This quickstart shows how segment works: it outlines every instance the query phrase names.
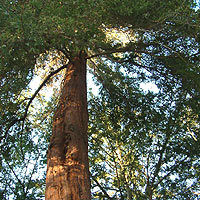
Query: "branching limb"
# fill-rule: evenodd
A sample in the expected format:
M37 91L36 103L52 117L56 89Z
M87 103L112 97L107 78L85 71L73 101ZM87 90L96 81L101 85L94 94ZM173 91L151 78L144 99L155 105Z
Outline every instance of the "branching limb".
M104 194L108 199L112 200L114 198L111 198L101 185L93 176L91 176L94 181Z
M22 187L24 191L25 187L24 185L18 177L11 165L8 163L10 162L5 159L5 161L11 171L16 179L17 179L18 185L19 183Z
M37 164L38 161L40 156L41 156L40 153L42 152L39 151L36 161L34 165L34 167L30 175L28 182L28 184L25 190L25 196L26 198L29 191L29 188L34 174L36 170ZM26 176L26 172L24 178L24 184L25 182ZM28 168L28 163L26 168L27 170Z
M164 176L155 184L153 186L153 190L157 188L160 183L173 173L176 169L180 167L180 165L185 163L186 162L187 162L188 157L186 157L180 161L177 160L176 163L176 165L172 166L169 172Z
M42 88L43 88L50 79L53 76L62 70L66 68L67 68L68 64L67 64L65 65L64 65L54 71L51 72L44 80L32 96L29 100L29 101L25 109L24 115L21 118L17 119L13 119L11 123L9 124L7 129L3 137L0 138L0 140L1 140L6 137L11 127L15 125L18 122L24 121L26 119L28 112L30 106L33 101Z
M156 177L157 177L161 167L162 166L163 156L166 149L167 144L169 140L169 136L170 134L166 137L165 143L164 143L160 152L160 154L159 159L155 167L155 170L153 176L152 184L154 184Z
M28 110L32 102L35 98L39 92L45 85L50 79L50 78L62 70L66 68L67 68L68 65L63 65L63 66L54 71L49 74L38 88L30 99L26 107L25 112L23 117L18 120L23 121L24 121L27 116Z
M121 49L117 49L104 52L99 53L89 56L86 57L86 59L90 59L96 57L102 56L105 55L109 55L115 53L120 53L131 52L135 50L133 49L123 48Z

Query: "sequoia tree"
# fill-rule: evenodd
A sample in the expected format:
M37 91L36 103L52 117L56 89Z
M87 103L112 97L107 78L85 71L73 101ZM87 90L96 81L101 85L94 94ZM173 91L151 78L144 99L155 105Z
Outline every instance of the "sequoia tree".
M42 88L51 83L53 77L64 71L63 79L60 93L56 93L58 102L54 112L52 130L47 156L47 167L45 200L63 199L78 200L91 200L89 167L88 160L88 138L87 134L88 124L86 74L88 67L98 82L106 91L114 109L117 99L127 106L130 123L134 125L134 117L138 110L133 111L136 105L131 104L127 95L132 95L131 85L125 84L124 90L130 91L124 96L116 86L122 84L119 74L109 77L112 67L122 74L128 73L131 78L139 81L152 80L163 93L171 91L170 95L175 96L172 102L169 97L164 100L177 105L168 111L174 113L165 113L171 116L165 119L164 123L169 120L168 125L164 124L166 129L163 142L157 154L154 175L147 180L145 198L153 199L153 192L162 181L162 177L158 177L164 157L167 151L174 151L173 147L168 149L168 142L174 133L169 127L176 122L173 115L178 111L174 108L180 105L198 119L200 78L199 62L200 58L199 45L200 40L199 31L199 13L195 1L187 0L174 0L167 2L154 0L150 1L142 0L127 0L123 1L115 0L98 1L94 0L75 0L71 1L65 0L19 0L13 1L3 0L0 6L0 51L1 55L0 66L0 74L1 96L0 101L1 118L0 135L2 156L2 167L8 166L19 183L19 189L12 191L17 199L35 199L29 196L28 190L31 186L30 181L27 183L19 179L13 168L15 164L11 159L15 144L19 145L20 157L22 161L31 160L32 156L27 159L26 152L34 149L34 143L29 140L30 134L36 134L37 127L33 125L33 116L36 111L31 107ZM32 95L29 95L29 84L33 77L37 67L43 67L46 73L41 83ZM142 108L139 113L143 116L150 111ZM134 91L135 98L139 98L137 90ZM140 126L135 125L139 135ZM2 198L10 198L2 193ZM180 91L177 96L173 91ZM52 111L48 110L46 118ZM114 123L115 117L109 119ZM153 152L148 151L149 158ZM188 159L180 161L180 165ZM132 199L131 191L128 198ZM187 129L191 131L190 124ZM143 102L138 99L138 104ZM2 191L7 191L5 186ZM16 166L16 171L20 168Z

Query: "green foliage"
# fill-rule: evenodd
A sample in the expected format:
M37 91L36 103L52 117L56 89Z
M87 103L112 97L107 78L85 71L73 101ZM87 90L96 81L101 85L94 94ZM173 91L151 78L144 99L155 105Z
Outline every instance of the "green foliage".
M127 75L120 78L120 84L105 85L99 97L91 96L89 103L90 122L89 125L89 150L92 179L93 199L118 199L150 199L151 190L153 195L153 199L195 199L195 191L199 191L199 150L199 116L184 105L187 100L178 87L173 87L175 95L171 95L171 91L154 93L150 92L144 93L138 86L138 78ZM115 77L119 73L113 70L108 77ZM128 91L125 89L128 84ZM107 195L101 192L106 191ZM109 88L113 89L108 92ZM115 92L114 88L119 92Z
M46 162L46 154L49 140L51 133L51 128L53 111L55 108L56 103L53 99L47 103L44 99L38 99L36 104L40 104L41 107L37 106L37 110L35 113L34 109L30 110L29 120L26 120L25 124L18 122L10 131L10 135L2 139L1 144L1 156L0 154L1 163L0 178L2 195L3 195L2 199L35 199L40 199L44 196L45 184Z
M0 136L1 147L0 164L0 199L42 199L44 195L44 166L46 162L46 152L51 130L52 117L60 93L55 93L53 99L47 100L40 94L31 105L25 120L23 118L32 93L29 83L35 76L35 67L39 70L44 67L44 73L39 75L43 78L47 77L49 73L84 51L88 54L88 70L94 74L96 84L100 85L99 97L90 97L89 106L90 115L89 134L91 173L94 199L105 199L110 197L122 199L145 199L150 198L152 192L154 199L195 199L194 193L199 193L199 145L200 75L199 28L200 20L196 1L187 0L153 1L141 0L87 0L44 0L21 0L15 1L1 0L0 7ZM157 86L158 92L144 92L140 87L140 83L152 83ZM48 83L55 82L52 77ZM63 78L60 74L56 78Z

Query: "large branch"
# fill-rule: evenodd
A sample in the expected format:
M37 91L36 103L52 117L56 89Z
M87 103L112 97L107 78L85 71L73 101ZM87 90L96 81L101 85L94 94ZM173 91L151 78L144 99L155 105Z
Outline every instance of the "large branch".
M161 58L168 58L175 55L182 60L185 64L189 64L181 54L175 50L170 47L166 45L155 41L151 44L146 45L142 44L143 45L139 48L135 46L129 46L121 48L115 49L105 50L107 51L96 53L98 54L89 55L85 58L88 59L89 59L101 56L107 56L115 53L119 53L134 52L140 54L146 54L152 56L150 57ZM161 55L157 55L152 52L145 50L143 50L151 45L157 46L161 46L166 49L170 51L171 53L172 54L167 56Z
M24 120L27 116L28 110L32 102L35 98L39 92L45 85L49 80L50 78L62 70L66 68L67 68L68 65L63 65L63 66L52 72L46 77L42 83L38 88L30 99L26 107L24 115L21 119L20 117L21 120L20 121Z
M109 51L102 52L89 56L86 57L86 59L90 59L96 57L102 56L105 55L109 55L115 53L121 53L130 52L134 51L133 47L132 49L128 48L121 48L122 49L107 50Z
M42 88L43 88L50 79L53 76L62 70L66 68L67 68L68 64L64 65L54 71L51 72L44 80L38 88L34 93L30 99L29 97L29 101L25 109L24 115L21 118L17 119L18 118L14 119L13 120L9 125L3 137L0 138L1 140L6 137L11 127L15 125L17 122L24 121L26 119L28 112L30 106L33 101Z

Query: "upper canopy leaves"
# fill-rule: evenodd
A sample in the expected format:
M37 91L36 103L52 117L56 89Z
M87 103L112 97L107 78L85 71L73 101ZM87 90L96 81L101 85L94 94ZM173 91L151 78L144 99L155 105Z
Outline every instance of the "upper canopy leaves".
M133 87L130 80L136 79L133 86L138 87L141 82L154 82L159 89L160 94L168 94L168 97L174 97L173 101L176 105L181 104L184 111L192 112L191 118L197 114L197 122L199 115L200 59L199 45L200 41L199 12L194 0L177 0L163 1L153 0L149 1L145 0L56 0L2 0L0 6L0 110L1 114L0 121L1 138L5 145L4 134L15 121L23 117L25 108L30 100L23 96L28 96L28 85L33 78L35 65L41 65L42 60L46 64L48 52L52 52L56 60L60 60L56 66L63 65L63 61L69 60L83 51L87 52L88 64L98 81L107 92L106 100L112 102L109 106L113 107L117 104L122 105L126 108L123 114L128 117L133 113L127 112L137 105L131 104L122 94L125 90L125 96L137 98L145 117L152 114L146 110L153 106L152 99L148 100L151 96L140 102L139 99L144 96L138 89L132 91ZM11 131L11 138L7 140L8 146L4 149L8 149L12 139L16 137L16 132L20 133L22 123L17 123ZM124 86L124 90L119 87L125 76L125 72L130 74L130 79ZM155 116L151 125L158 123ZM27 134L31 125L27 121ZM174 147L176 151L180 150L180 146ZM25 138L24 146L30 138ZM112 73L113 68L119 73ZM20 142L15 146L21 146ZM165 101L171 99L166 97Z

